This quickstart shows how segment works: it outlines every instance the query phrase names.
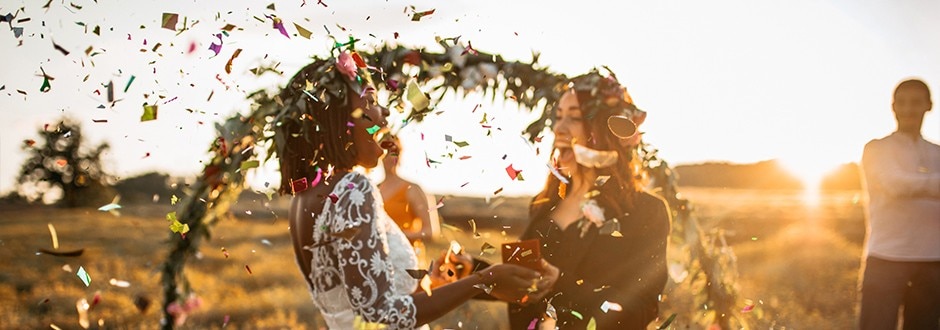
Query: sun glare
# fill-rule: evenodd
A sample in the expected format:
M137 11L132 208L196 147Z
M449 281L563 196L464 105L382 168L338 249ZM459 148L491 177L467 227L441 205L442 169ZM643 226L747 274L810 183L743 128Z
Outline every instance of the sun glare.
M785 159L781 159L781 163L785 170L789 172L799 179L803 185L803 192L802 197L805 204L809 206L813 206L818 205L821 195L821 186L823 178L835 169L837 165L818 159L804 158L799 160Z

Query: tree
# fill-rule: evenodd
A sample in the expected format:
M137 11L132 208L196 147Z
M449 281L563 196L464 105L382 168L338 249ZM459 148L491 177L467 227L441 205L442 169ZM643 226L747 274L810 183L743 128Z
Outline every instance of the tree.
M39 140L25 139L23 149L31 155L22 166L17 182L18 193L30 201L41 200L45 202L52 202L65 207L93 206L108 202L113 196L113 191L108 184L114 179L104 171L101 164L101 155L110 148L107 143L103 143L92 149L86 148L83 144L81 126L67 117L54 126L48 124L38 131Z

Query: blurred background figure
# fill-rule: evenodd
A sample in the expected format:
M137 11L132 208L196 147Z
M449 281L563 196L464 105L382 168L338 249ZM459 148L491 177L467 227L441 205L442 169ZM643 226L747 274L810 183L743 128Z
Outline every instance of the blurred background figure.
M928 86L921 80L912 79L901 82L895 89L892 106L898 129L887 137L873 140L866 144L862 158L862 169L866 189L869 195L868 212L868 232L861 278L860 329L897 329L899 309L903 305L903 329L940 329L940 146L924 139L921 134L925 114L933 108Z
M401 142L396 135L389 134L382 142L382 147L389 151L383 159L383 165L385 176L384 180L379 184L380 191L384 201L384 207L389 216L398 224L418 253L420 259L425 260L422 256L424 251L424 244L431 242L440 234L440 221L433 195L427 195L420 186L403 178L398 175L399 155L402 149Z

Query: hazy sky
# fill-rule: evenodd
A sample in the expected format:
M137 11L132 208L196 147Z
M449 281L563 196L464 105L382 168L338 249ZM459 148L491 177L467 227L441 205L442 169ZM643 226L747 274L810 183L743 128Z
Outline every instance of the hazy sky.
M658 146L663 157L675 164L709 161L750 162L778 158L806 177L858 159L865 141L889 134L895 127L889 104L894 85L907 77L921 77L940 94L940 1L867 2L851 1L482 1L415 1L401 2L325 0L326 8L313 0L271 2L245 1L177 1L53 0L47 10L41 1L0 0L0 15L16 14L11 26L24 29L18 38L5 22L1 35L0 90L0 193L12 190L17 172L26 155L21 149L24 139L35 138L37 129L65 114L81 121L90 142L109 141L108 168L121 178L156 170L191 176L199 171L214 133L211 125L239 111L245 112L244 94L262 87L278 87L313 55L326 56L331 43L326 30L343 39L350 35L363 39L362 46L390 43L425 47L439 52L433 37L460 37L480 50L528 62L533 52L541 52L540 62L557 72L576 75L605 64L616 72L639 106L649 112L645 140ZM453 99L437 107L445 113L401 131L407 148L403 157L404 175L418 180L431 191L488 194L502 187L505 194L530 194L542 184L545 175L544 156L550 144L529 146L517 135L531 117L501 100L473 113L474 100L463 102ZM287 76L255 78L247 71L263 63L278 63ZM924 135L931 141L940 141L940 117L935 110L926 117ZM480 120L485 109L497 130L491 135L462 123ZM218 57L208 47L227 23L238 27L226 35ZM143 103L160 104L156 121L139 122ZM97 108L106 103L103 85L113 80L118 101L114 107ZM176 32L160 28L163 12L180 14ZM283 37L265 15L282 17L291 38ZM504 170L510 164L521 170L527 181L510 181ZM436 12L416 23L410 20L411 7ZM39 92L43 81L40 68L53 78L50 91ZM223 69L235 50L243 49L228 75ZM295 22L313 33L311 40L296 36ZM445 133L471 146L462 148L443 142ZM448 153L473 156L466 161L442 157ZM443 162L430 169L425 166L424 156ZM277 181L269 172L254 182ZM68 56L53 48L53 42L69 52Z

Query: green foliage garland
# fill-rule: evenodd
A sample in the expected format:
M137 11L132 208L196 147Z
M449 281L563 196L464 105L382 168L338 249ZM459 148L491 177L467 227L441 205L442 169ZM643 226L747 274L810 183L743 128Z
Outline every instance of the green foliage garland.
M430 90L427 96L436 96L438 101L448 93L480 91L494 99L498 96L514 100L531 111L541 110L541 117L526 128L524 133L533 140L550 125L552 110L568 77L552 72L538 64L538 54L534 54L531 63L505 60L500 56L457 45L455 40L438 40L446 51L439 53L418 49L386 46L371 52L350 53L355 47L355 39L335 46L333 56L325 61L335 65L339 56L358 56L372 66L360 67L354 83L350 84L333 65L322 66L319 76L304 89L307 96L323 102L327 97L339 97L346 86L337 83L345 80L353 90L360 90L368 81L383 82L374 86L391 91L389 108L403 108L407 106L405 88L408 79L414 79ZM170 252L162 267L162 277L165 300L163 304L164 317L161 323L166 330L174 327L173 316L166 310L174 302L181 304L184 294L193 291L184 274L185 261L197 252L200 241L209 238L209 228L225 214L244 188L245 171L250 169L257 157L255 146L268 144L267 158L277 152L278 142L271 133L274 125L283 120L296 120L296 100L283 100L264 91L258 91L248 96L253 102L252 111L246 116L238 115L216 126L218 138L209 149L213 157L205 166L200 178L177 206L176 219L189 227L188 233L170 233ZM682 246L683 256L671 255L669 259L684 266L690 273L690 284L696 281L706 283L696 294L696 303L703 311L696 320L702 325L717 324L722 328L747 327L747 322L739 310L741 305L734 285L737 274L733 255L721 246L721 232L703 229L692 213L690 202L678 197L675 174L665 161L658 158L655 149L644 143L638 147L654 188L668 201L673 213L672 244ZM433 108L427 107L410 111L407 119L421 121Z

